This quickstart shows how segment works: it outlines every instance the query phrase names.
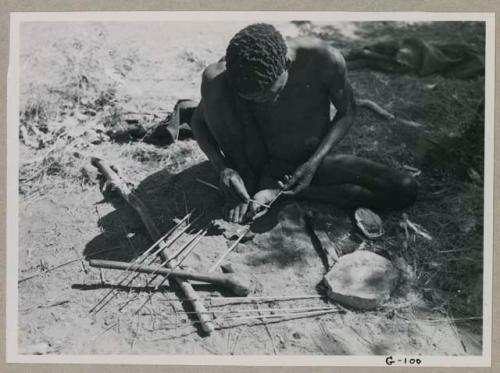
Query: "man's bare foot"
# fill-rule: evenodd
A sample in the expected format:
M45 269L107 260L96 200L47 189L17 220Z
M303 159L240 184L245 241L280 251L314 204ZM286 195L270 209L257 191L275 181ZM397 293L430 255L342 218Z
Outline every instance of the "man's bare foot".
M248 210L248 218L251 218L264 209L269 208L270 204L276 199L280 192L280 189L275 188L271 189L265 189L260 191L254 195L250 203Z

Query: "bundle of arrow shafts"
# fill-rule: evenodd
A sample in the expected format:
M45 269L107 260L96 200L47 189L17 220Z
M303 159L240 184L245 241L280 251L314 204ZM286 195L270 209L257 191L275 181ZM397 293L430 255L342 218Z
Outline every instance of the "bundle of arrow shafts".
M141 273L138 269L148 266L157 261L159 253L171 248L178 242L188 229L192 227L195 222L200 219L201 215L199 215L191 221L188 221L194 212L190 212L171 229L131 263L122 263L118 269L122 270L115 283L114 288L105 294L89 312L98 313L117 296L119 292L117 289L121 287L130 287ZM175 266L171 267L171 271L179 268L189 255L196 247L209 228L207 227L197 232L185 242L179 245L177 249L166 259L162 261L156 269L148 272L150 276L144 288L150 287L156 279L160 276L161 268L174 260L176 261ZM118 263L112 261L90 260L90 265L101 268L107 267L98 263L105 262ZM155 285L154 290L156 290L168 280L169 275L164 275L159 284ZM135 299L127 301L127 304L140 297L137 294ZM150 300L154 293L151 293L146 301ZM121 306L120 311L126 306L126 304ZM140 311L143 306L137 309L136 313Z
M105 294L89 312L97 313L113 300L119 292L117 288L121 286L127 287L131 286L141 273L147 273L149 277L144 288L152 287L153 283L159 276L163 276L160 282L153 287L156 291L172 275L230 286L235 294L243 288L242 297L215 297L197 298L198 301L208 301L209 309L205 311L182 311L154 313L142 311L156 292L151 292L143 303L133 313L140 315L153 315L168 318L175 314L177 320L164 323L164 327L200 322L189 320L189 314L205 314L205 321L213 322L216 328L226 328L239 325L233 323L242 322L252 326L256 320L258 326L263 322L272 323L303 318L321 316L326 314L342 312L338 308L323 304L314 306L290 307L285 306L275 307L262 307L261 305L280 302L317 299L326 297L319 295L246 296L248 288L243 284L233 284L231 274L214 274L210 275L241 240L247 232L247 228L243 230L236 241L221 256L204 276L199 273L176 271L188 256L196 247L207 231L208 227L200 230L186 239L186 233L201 216L201 214L189 221L194 212L190 212L183 218L169 231L146 250L143 254L130 263L101 260L90 260L90 264L95 267L117 269L123 270L116 280L116 286ZM154 262L158 261L157 255L161 250L172 249L176 245L177 249L158 266L149 266ZM140 298L140 294L136 294L120 305L119 311ZM257 305L258 308L220 309L225 306L232 307L243 304ZM160 299L161 301L176 302L192 302L193 298ZM171 260L176 260L175 266L168 269L163 268ZM178 320L180 314L186 315L186 319Z
M211 304L206 312L211 317L211 321L216 325L216 329L225 329L233 327L261 325L264 323L277 323L308 318L317 317L332 314L344 313L343 309L324 302L314 305L306 304L315 299L327 298L320 295L298 295L296 296L274 296L248 297L248 299L236 298L231 303L232 298L224 298L228 301L220 304ZM139 315L147 316L151 316L162 319L161 325L163 328L176 327L189 324L189 316L194 312L186 311L180 311L174 308L173 311L152 312L144 311ZM163 302L178 302L183 300L171 299L162 299ZM219 297L213 297L203 299L207 300L222 299ZM245 307L245 304L255 306L252 308ZM308 302L301 305L297 305L297 302L301 303ZM292 303L294 305L286 305ZM237 304L237 308L233 307Z
M145 205L139 198L106 162L94 157L91 162L105 177L108 184L137 211L150 235L156 242L131 263L93 259L89 261L91 266L122 271L116 280L115 286L104 295L89 312L98 313L117 296L119 288L126 287L130 288L141 274L149 275L144 289L156 290L170 278L175 280L185 297L176 301L189 302L192 311L176 312L178 320L179 314L184 314L186 319L167 324L174 325L190 323L199 325L204 332L209 333L218 328L234 327L237 322L250 323L255 320L265 323L271 323L341 312L338 308L323 305L296 307L281 306L276 308L262 307L258 303L283 301L296 299L321 298L317 295L299 296L263 297L249 296L251 281L242 273L219 273L215 271L219 266L246 235L250 229L250 224L242 230L239 236L205 273L182 270L181 265L196 248L209 229L210 224L194 233L186 233L194 228L194 224L202 215L192 219L193 212L189 213L162 237ZM204 299L199 297L188 280L200 281L224 287L239 298L223 297L231 305L248 302L252 303L253 309L220 309L221 305L213 305L209 311L204 304ZM154 295L160 293L153 291L148 294L147 298L135 311L135 315L141 315ZM140 291L120 305L120 311L141 297ZM279 198L280 194L257 215L265 214L273 202ZM198 321L190 321L189 313L196 315ZM160 257L160 263L154 265Z

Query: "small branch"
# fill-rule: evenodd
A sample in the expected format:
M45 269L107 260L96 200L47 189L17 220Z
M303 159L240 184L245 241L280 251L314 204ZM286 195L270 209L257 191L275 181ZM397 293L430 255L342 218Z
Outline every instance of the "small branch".
M250 226L247 227L247 228L243 230L243 231L237 239L228 249L217 261L217 262L212 265L208 271L209 272L213 272L224 260L234 249L244 237L248 232L250 230Z
M406 223L408 226L410 228L417 234L421 236L430 241L433 239L425 230L424 228L417 224L409 220L409 219L406 213L403 213L403 218Z
M18 280L18 284L29 280L44 274L49 273L57 269L59 269L70 264L78 262L91 256L81 256L79 258L65 262L56 266L35 274ZM114 248L101 250L94 253L92 254L95 255L102 253L109 252L120 248L118 247L112 247Z
M220 191L220 188L212 184L200 179L196 179L196 181L211 188L215 190ZM271 204L265 204L260 202L253 199L248 199L248 201L252 202L267 209L269 209Z

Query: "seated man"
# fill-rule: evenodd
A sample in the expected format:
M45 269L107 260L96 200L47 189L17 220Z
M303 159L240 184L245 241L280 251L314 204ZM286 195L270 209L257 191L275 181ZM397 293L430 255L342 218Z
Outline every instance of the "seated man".
M201 89L202 98L191 122L195 138L219 174L221 187L226 197L225 219L240 223L257 211L261 205L270 202L283 188L285 195L324 201L351 208L364 207L382 210L403 208L413 203L417 192L416 181L407 174L369 160L346 154L336 154L331 150L344 136L354 121L355 105L352 89L347 79L345 63L341 54L323 41L303 38L290 41L287 45L281 35L273 26L266 24L253 24L238 32L230 42L224 59L207 67L203 74ZM330 102L337 110L334 119L330 119Z

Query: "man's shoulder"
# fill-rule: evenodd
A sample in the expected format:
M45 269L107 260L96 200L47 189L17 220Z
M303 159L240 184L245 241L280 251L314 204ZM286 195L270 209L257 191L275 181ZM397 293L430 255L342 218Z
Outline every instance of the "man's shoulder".
M218 77L225 72L225 62L223 61L218 61L220 62L213 63L209 65L204 69L203 74L202 76L204 80L211 81L215 80Z
M329 43L323 40L311 37L300 37L291 40L289 43L290 47L294 49L296 54L302 53L314 60L316 64L320 64L323 69L335 70L337 73L344 74L345 72L345 61L341 52Z
M220 60L219 62L208 65L204 70L202 76L201 92L203 97L210 96L217 96L223 93L226 88L226 84L224 84L225 62Z

